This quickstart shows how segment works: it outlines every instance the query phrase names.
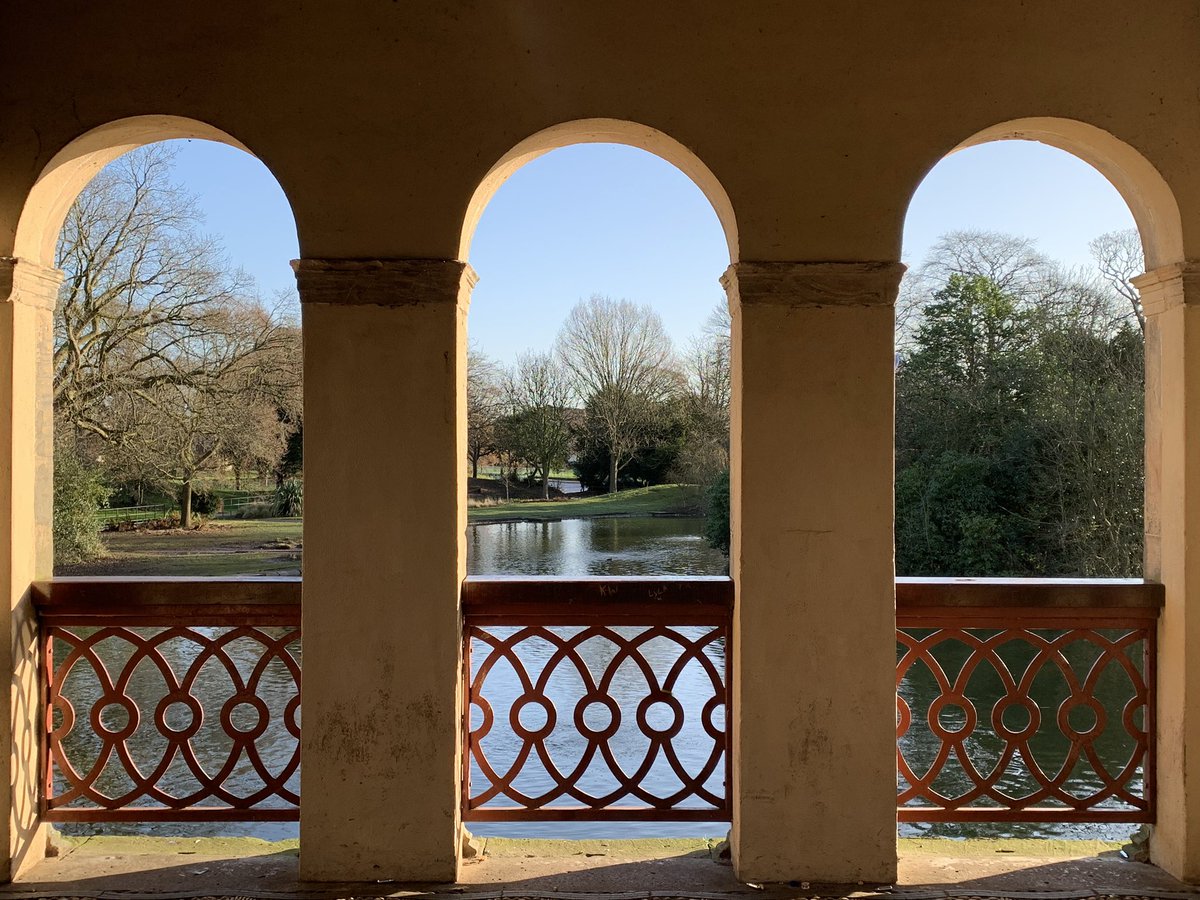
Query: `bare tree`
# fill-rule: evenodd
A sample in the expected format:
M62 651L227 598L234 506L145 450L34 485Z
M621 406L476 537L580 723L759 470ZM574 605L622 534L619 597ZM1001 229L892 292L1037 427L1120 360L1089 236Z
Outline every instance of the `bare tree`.
M729 467L730 439L731 363L731 322L727 304L723 300L711 312L698 336L692 339L682 361L686 385L682 396L686 421L686 436L672 469L672 475L678 482L709 486L718 475Z
M714 308L706 320L699 336L692 339L683 361L689 392L699 404L723 415L728 420L732 386L731 377L731 319L727 304L722 300Z
M1145 329L1145 316L1141 305L1140 294L1131 280L1144 271L1145 261L1140 235L1135 228L1104 233L1090 242L1089 248L1096 261L1101 276L1111 289L1127 302L1143 333Z
M990 280L1006 293L1019 296L1037 289L1041 284L1048 267L1053 267L1053 263L1038 250L1034 239L985 230L958 230L943 234L931 248L919 273L944 285L951 275L982 276Z
M280 408L298 410L300 375L298 333L276 309L269 309L253 296L251 278L231 268L218 243L200 232L202 218L193 198L171 182L172 152L159 144L125 155L101 172L81 193L68 214L57 248L57 264L66 274L56 310L54 357L56 414L63 423L104 443L104 459L141 479L149 472L180 489L182 519L190 519L191 478L203 468L217 464L237 433L278 425Z
M557 352L572 377L576 393L587 407L590 426L609 454L609 491L617 492L619 471L643 444L650 429L655 408L677 388L679 379L671 343L659 316L647 306L600 296L594 296L573 306L557 338Z
M467 450L472 469L471 477L477 479L480 459L495 450L496 425L503 412L503 396L500 367L489 357L473 347L468 350L467 401Z
M248 402L232 414L240 424L225 435L220 452L221 461L233 470L236 490L243 490L243 477L254 471L264 478L274 472L278 481L283 481L279 468L288 449L290 438L299 431L301 423L302 401L299 390L293 391L290 384L274 384L248 398ZM287 354L293 360L300 360L300 336L297 329L294 355Z
M248 281L242 273L230 272L215 242L199 234L201 216L192 199L169 182L173 154L161 145L152 145L124 156L103 170L81 193L69 211L58 245L56 263L66 273L56 309L56 336L54 354L56 411L79 429L110 440L117 437L107 413L110 393L148 390L166 379L187 380L198 373L179 369L184 359L174 351L181 341L203 334L213 321L207 312L247 291Z
M108 455L114 464L128 471L149 472L178 491L182 527L190 527L192 485L198 473L219 467L249 432L276 424L277 431L270 438L276 460L286 444L287 429L280 427L280 404L286 402L298 378L298 358L288 352L287 329L266 309L253 301L213 308L207 315L216 321L198 335L178 341L171 355L159 364L166 373L184 369L192 374L188 378L162 377L131 391L114 391L108 395L107 414L114 427Z
M1061 292L1075 281L1062 267L1037 250L1036 241L1030 238L983 230L958 230L945 233L932 245L922 264L909 272L902 281L896 308L896 342L898 351L903 355L912 350L917 332L922 325L924 308L955 274L966 278L983 277L1023 305L1047 307L1059 300Z
M554 467L565 464L570 448L571 435L567 415L572 393L567 375L560 362L550 353L527 352L519 356L515 365L505 378L505 391L507 414L501 422L504 446L516 457L531 465L541 477L543 499L549 499L550 474Z

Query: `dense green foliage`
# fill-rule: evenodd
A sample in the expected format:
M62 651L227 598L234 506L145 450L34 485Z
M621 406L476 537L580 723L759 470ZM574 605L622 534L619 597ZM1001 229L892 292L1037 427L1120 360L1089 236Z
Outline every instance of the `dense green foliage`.
M707 504L708 512L705 524L705 537L713 547L728 553L730 549L731 534L730 527L730 473L727 468L720 474L709 488L707 495Z
M1061 284L1020 295L981 275L952 274L924 307L911 351L899 361L897 374L896 519L897 572L902 575L986 575L1007 576L1132 575L1141 572L1143 351L1141 334L1127 317L1113 317L1093 291Z
M277 484L281 484L285 480L301 476L303 471L303 422L297 418L294 430L288 433L283 454L276 465L274 472Z
M194 513L204 516L211 516L222 512L224 508L224 498L213 489L196 489L191 492L190 499L191 508Z
M292 478L282 481L275 493L273 514L279 517L297 517L303 515L303 482L298 479Z
M100 522L99 511L104 505L109 492L99 471L81 459L71 441L56 441L54 467L54 506L53 531L55 564L71 564L101 556L103 549L99 537Z
M621 466L618 473L618 488L622 490L672 482L676 463L691 434L691 422L684 404L678 397L655 404L642 438L642 445L631 453L628 461ZM585 409L585 421L575 434L576 453L571 465L585 490L602 492L608 490L611 465L609 450L598 429L590 426L590 409Z

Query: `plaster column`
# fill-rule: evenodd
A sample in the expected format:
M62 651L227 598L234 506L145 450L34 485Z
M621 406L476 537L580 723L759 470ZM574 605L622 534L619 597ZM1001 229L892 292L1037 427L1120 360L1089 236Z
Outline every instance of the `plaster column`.
M53 312L62 273L22 259L0 258L0 473L0 579L7 585L10 613L0 651L6 654L5 670L11 673L7 709L0 720L5 731L4 773L0 780L0 793L4 798L7 853L0 868L0 880L10 880L45 856L46 835L39 818L39 735L41 712L37 628L31 604L31 583L53 575Z
M1157 822L1151 842L1152 861L1182 881L1200 882L1200 544L1200 262L1164 266L1135 279L1146 315L1145 494L1145 578L1165 584L1165 605L1159 627L1157 730Z
M733 859L737 876L744 881L892 882L896 876L895 623L893 530L894 302L903 268L899 263L740 262L725 274L733 321L732 505L732 574L736 582L734 706L734 782Z
M295 264L303 310L305 502L303 612L304 658L300 877L313 880L454 881L458 873L460 826L460 588L465 572L465 453L466 315L475 274L466 263L438 260L305 260Z

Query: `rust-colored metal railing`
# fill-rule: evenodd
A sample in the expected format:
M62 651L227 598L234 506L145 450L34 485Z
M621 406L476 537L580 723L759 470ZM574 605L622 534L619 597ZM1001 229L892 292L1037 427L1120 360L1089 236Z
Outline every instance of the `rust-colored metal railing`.
M1138 581L899 579L897 585L897 664L898 818L910 822L1032 821L1037 822L1152 822L1154 817L1154 735L1156 627L1163 587Z
M726 710L731 668L729 641L734 588L728 579L471 579L464 585L464 732L463 813L465 820L666 820L727 821L731 816L729 726Z
M463 810L466 820L728 820L730 816L730 697L733 584L727 579L471 579L464 584L464 729ZM897 585L898 818L918 822L990 821L1145 822L1154 820L1155 638L1163 588L1142 582L899 579ZM48 821L294 820L299 816L299 579L67 579L36 585L34 597L44 650L43 813Z
M298 784L300 719L300 584L298 579L59 579L35 586L34 597L43 645L45 696L43 815L49 821L154 821L297 820L299 808Z

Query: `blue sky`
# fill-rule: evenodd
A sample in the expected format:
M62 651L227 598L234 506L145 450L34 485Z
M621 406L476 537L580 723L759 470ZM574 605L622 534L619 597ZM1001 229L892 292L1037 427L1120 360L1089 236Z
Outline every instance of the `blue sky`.
M480 275L469 318L470 338L482 351L505 361L526 348L549 348L565 314L576 300L597 293L651 304L679 344L694 333L723 294L717 282L729 259L718 219L699 190L673 166L645 152L615 145L583 145L556 150L528 164L500 188L482 217L472 245L471 263ZM1062 151L1029 142L1000 142L953 153L932 170L913 197L905 227L903 260L918 264L937 237L948 230L971 228L997 230L1035 238L1044 253L1069 265L1089 265L1088 241L1105 231L1133 227L1132 217L1116 190L1090 166ZM202 141L175 142L177 180L198 197L209 232L221 238L231 259L255 277L264 296L295 289L289 261L298 255L294 225L285 196L263 165L240 150Z

